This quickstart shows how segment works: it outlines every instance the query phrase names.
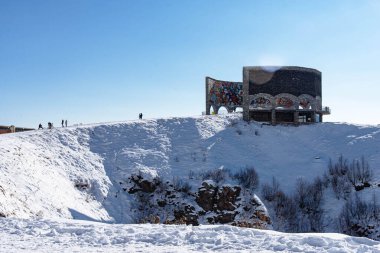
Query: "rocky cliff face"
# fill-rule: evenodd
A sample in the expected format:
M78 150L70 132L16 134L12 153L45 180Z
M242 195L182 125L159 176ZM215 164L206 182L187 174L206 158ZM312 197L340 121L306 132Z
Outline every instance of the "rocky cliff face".
M197 182L191 181L192 184L185 182L172 182L168 181L164 182L158 178L149 180L145 179L140 175L132 175L124 186L127 193L133 195L135 202L134 207L132 211L136 213L139 220L136 222L162 223L169 224L189 224L193 225L206 224L229 224L238 226L268 229L271 229L271 221L265 207L255 194L250 191L245 189L238 185L221 184L217 184L211 180L199 181Z

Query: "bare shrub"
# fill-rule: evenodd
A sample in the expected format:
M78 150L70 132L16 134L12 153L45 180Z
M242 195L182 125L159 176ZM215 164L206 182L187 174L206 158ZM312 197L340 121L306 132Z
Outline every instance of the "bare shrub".
M282 210L283 214L282 215L287 222L285 227L286 231L292 232L296 232L298 231L297 226L298 218L297 203L293 200L295 199L287 198Z
M346 159L341 155L340 156L338 159L338 162L334 163L336 164L333 164L331 158L328 166L329 174L333 176L333 175L342 176L346 175L347 172L349 168L348 164L348 160Z
M306 181L302 178L298 178L296 182L295 197L295 198L297 201L300 208L302 209L306 207L306 200L308 193L308 185Z
M318 177L314 179L313 183L312 183L307 186L307 191L308 193L305 200L305 207L302 211L307 215L309 221L310 227L310 231L315 232L322 232L323 230L323 216L324 212L322 208L321 209L322 204L323 194L323 185L322 180Z
M350 198L346 203L343 208L339 216L339 227L341 232L349 235L356 236L363 236L375 239L376 228L380 225L379 215L380 211L380 207L374 194L371 201L367 202L361 199L357 193L355 196Z
M347 198L351 192L352 188L352 186L349 182L347 178L348 177L334 175L331 179L331 185L337 199L338 199L342 198L347 199Z
M278 182L274 176L271 184L265 183L262 187L262 196L264 200L269 201L269 203L267 206L273 210L274 214L273 221L274 219L274 228L277 230L291 232L297 232L298 226L298 222L297 218L298 214L298 208L297 204L294 199L288 196L281 190Z
M173 180L173 187L176 191L181 192L187 193L191 191L191 187L192 188L190 184L182 179L178 178L179 177L174 177Z
M137 207L138 215L136 218L137 223L145 223L147 222L142 222L148 217L150 217L154 215L154 210L151 208L152 206L150 194L148 194L144 192L138 192L134 195L136 203L135 207L136 206Z
M323 173L322 179L322 183L325 188L327 188L329 185L331 181L330 177L326 171Z
M346 159L341 155L338 160L334 165L330 159L328 170L329 173L324 175L324 180L326 184L331 183L332 188L335 194L336 198L341 198L347 199L353 187L357 191L370 186L370 182L372 179L372 171L369 166L368 162L362 156L360 160L355 159L349 164L347 159Z
M285 211L287 208L288 204L291 200L282 190L278 190L276 193L274 200L275 204L274 207L275 213L276 211L277 216L286 218L287 214L289 214Z
M230 170L226 169L224 169L223 167L207 171L202 174L202 180L210 180L210 179L217 183L223 182L224 181L229 178L230 172Z
M312 182L314 183L309 183L302 178L297 179L294 200L297 204L299 216L303 218L299 220L297 232L321 232L323 229L323 220L322 222L323 215L323 211L321 208L322 199L323 195L323 184L321 179L318 177Z
M362 156L360 160L356 159L352 161L350 165L349 170L347 174L348 179L354 187L358 190L358 187L366 185L369 185L369 183L372 178L372 172L369 165L368 160L367 162L363 156Z
M257 189L257 188L259 184L259 178L257 173L253 167L247 167L244 169L242 169L234 175L234 178L237 179L240 185L247 189L251 189L252 190Z
M273 177L272 180L272 184L265 183L262 187L262 195L264 199L270 202L274 200L276 195L279 191L279 184L275 177Z
M195 179L196 177L196 173L192 170L190 170L188 174L188 178L191 179Z
M311 184L302 178L297 178L294 195L290 196L286 195L279 187L279 185L275 178L272 179L272 184L264 184L262 190L263 198L268 201L270 201L269 207L273 208L274 214L275 216L276 228L282 231L291 232L323 232L323 210L321 207L324 190L323 182L318 176Z

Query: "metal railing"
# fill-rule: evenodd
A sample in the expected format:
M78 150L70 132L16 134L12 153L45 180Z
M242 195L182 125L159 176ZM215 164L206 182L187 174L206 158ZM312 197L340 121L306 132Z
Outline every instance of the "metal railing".
M331 109L329 107L325 106L326 107L322 107L321 112L324 114L331 114Z

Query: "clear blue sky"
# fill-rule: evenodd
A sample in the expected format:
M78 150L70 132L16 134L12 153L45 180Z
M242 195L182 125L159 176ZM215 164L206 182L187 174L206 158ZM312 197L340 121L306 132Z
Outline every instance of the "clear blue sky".
M141 111L147 118L198 115L205 110L205 96L204 79L206 75L223 80L242 81L242 66L267 65L292 65L316 68L322 72L323 90L323 104L332 108L332 115L324 118L328 121L380 124L380 78L380 1L335 0L264 0L260 1L248 0L112 0L108 1L84 0L49 1L43 0L0 0L0 125L11 125L33 127L52 121L57 127L62 119L68 119L69 124L103 122L136 119Z

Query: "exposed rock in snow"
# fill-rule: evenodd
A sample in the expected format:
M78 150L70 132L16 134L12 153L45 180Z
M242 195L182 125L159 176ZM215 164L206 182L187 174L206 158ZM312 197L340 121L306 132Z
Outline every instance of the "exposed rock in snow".
M132 175L130 178L131 185L126 185L124 189L127 192L134 195L137 208L140 217L137 219L137 223L143 223L147 222L152 223L179 224L197 225L202 224L231 224L239 226L261 228L271 228L268 214L262 202L250 191L246 191L242 192L240 186L220 185L215 184L210 180L199 182L201 186L197 188L194 187L198 182L193 179L185 184L176 183L176 185L169 181L164 182L160 179L156 178L151 181L145 179L139 175ZM188 183L191 182L194 190Z

